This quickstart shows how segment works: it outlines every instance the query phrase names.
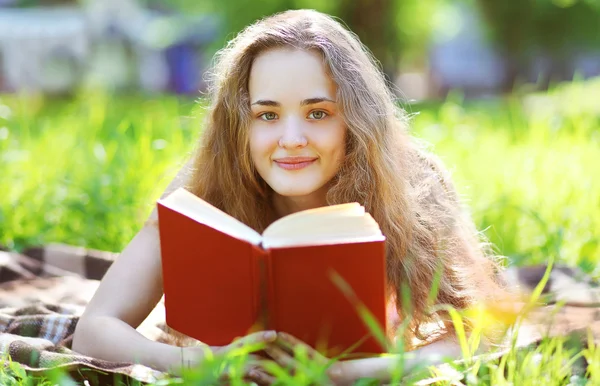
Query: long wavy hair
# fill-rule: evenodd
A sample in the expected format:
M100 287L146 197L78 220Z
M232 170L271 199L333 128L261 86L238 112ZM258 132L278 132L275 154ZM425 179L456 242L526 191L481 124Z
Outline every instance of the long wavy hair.
M330 16L311 10L293 10L271 16L250 25L216 54L209 84L210 104L201 138L194 155L193 166L185 188L261 233L276 217L271 199L272 190L256 171L249 153L250 102L248 88L249 76L253 60L263 51L279 47L289 47L317 52L321 55L329 75L337 86L337 100L347 128L346 151L345 159L326 196L328 204L360 202L377 222L386 236L388 284L401 319L410 321L403 337L426 339L419 328L427 321L445 322L447 332L452 329L444 312L430 312L430 290L437 272L441 273L436 301L462 310L476 302L488 300L496 295L500 286L495 274L498 266L461 204L449 176L439 161L423 149L409 134L406 114L398 107L377 63L358 37Z

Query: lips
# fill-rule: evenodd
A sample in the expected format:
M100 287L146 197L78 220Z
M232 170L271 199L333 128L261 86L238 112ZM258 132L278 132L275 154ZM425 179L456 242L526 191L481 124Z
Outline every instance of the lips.
M313 157L283 157L285 158L280 158L273 160L278 166L286 170L297 170L302 169L314 163L318 159Z

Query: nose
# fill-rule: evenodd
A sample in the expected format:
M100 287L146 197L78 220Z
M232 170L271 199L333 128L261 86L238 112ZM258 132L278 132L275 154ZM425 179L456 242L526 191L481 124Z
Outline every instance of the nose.
M303 124L296 119L289 117L284 123L283 128L283 132L280 138L278 143L280 147L289 149L296 148L301 148L306 146L308 142L303 130Z

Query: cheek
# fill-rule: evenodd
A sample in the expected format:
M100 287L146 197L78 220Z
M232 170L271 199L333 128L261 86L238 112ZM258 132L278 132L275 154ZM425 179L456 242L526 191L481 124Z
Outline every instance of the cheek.
M345 155L347 128L343 127L336 127L331 130L326 131L326 134L322 137L320 141L327 152L337 159L338 158L343 158Z
M274 139L272 134L269 130L265 130L260 128L251 128L249 138L249 144L251 155L255 161L271 153L273 148L278 143Z

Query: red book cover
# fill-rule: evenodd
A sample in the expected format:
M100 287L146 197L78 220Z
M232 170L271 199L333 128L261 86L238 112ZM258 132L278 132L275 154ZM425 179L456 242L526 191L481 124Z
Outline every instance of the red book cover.
M228 345L234 339L259 328L287 332L318 348L326 348L327 355L336 355L362 341L352 352L359 353L381 353L386 351L370 334L369 329L359 314L355 303L332 281L332 274L336 273L350 286L357 299L366 307L386 332L385 287L385 261L384 240L323 245L280 247L264 250L259 246L237 238L199 222L158 202L158 210L166 315L166 322L171 328L212 346Z
M353 346L362 338L367 338L352 351L362 353L385 353L385 348L374 338L358 312L356 305L331 278L333 272L340 276L375 318L382 329L386 332L385 294L386 286L384 241L372 241L359 243L337 244L299 247L275 248L270 250L267 264L269 287L268 315L271 329L288 332L314 347L324 347L328 356L334 356Z
M256 321L259 315L257 299L260 290L259 285L257 255L252 244L232 237L159 204L158 208L163 277L163 288L165 296L166 323L172 328L209 345L220 346L229 344L234 338L246 335Z

